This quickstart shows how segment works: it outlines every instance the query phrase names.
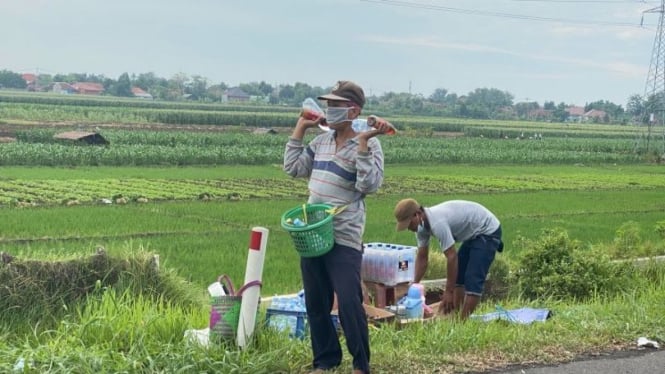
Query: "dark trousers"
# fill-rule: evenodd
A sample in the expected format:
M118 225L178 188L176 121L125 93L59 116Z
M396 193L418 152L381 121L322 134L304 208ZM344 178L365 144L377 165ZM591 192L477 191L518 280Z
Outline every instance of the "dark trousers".
M344 333L348 350L353 357L353 363L354 369L359 369L369 374L369 362L370 356L368 326L366 314L362 304L363 300L361 280L360 276L362 259L361 251L345 246L335 244L332 250L322 256L313 258L301 258L301 267L313 355L313 367L324 369L334 368L340 365L342 358L342 352L338 337L330 315L334 300L334 294L337 294L339 317Z

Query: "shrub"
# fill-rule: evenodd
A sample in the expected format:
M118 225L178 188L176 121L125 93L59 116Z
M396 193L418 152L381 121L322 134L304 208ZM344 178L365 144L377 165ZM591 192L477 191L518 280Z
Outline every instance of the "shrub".
M628 221L621 225L617 230L615 234L614 243L616 247L624 252L633 252L637 251L640 245L641 241L640 227L637 222L632 221Z
M504 260L500 254L497 255L489 270L488 277L486 281L483 293L483 297L492 300L499 300L504 298L509 294L510 288L510 268L508 263ZM428 264L428 268L423 279L437 279L446 277L447 265L447 260L445 254L438 250L430 250Z
M433 250L431 247L429 251L428 262L428 267L424 275L424 279L437 279L446 277L446 266L447 260L445 255L439 250Z
M483 297L492 300L500 300L505 298L509 295L511 282L510 279L510 267L507 261L505 261L501 255L498 253L489 270L488 278L487 278L483 292Z
M661 221L656 222L656 224L654 230L659 234L661 238L665 239L665 220Z
M628 286L632 266L625 263L612 263L606 253L601 250L583 249L579 241L570 239L566 231L554 229L543 230L541 237L534 241L526 240L522 242L526 247L522 252L515 278L517 285L522 296L530 299L545 298L576 299L586 299L592 296L613 294Z

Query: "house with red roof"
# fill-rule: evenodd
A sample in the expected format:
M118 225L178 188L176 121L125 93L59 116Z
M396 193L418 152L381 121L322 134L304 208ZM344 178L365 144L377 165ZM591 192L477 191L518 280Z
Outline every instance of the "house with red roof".
M584 115L585 120L589 120L595 122L602 122L609 118L606 112L602 110L594 109L590 109L592 110L587 111Z
M75 89L77 93L81 94L90 95L100 95L104 91L104 87L101 83L87 82L77 82L70 85Z
M134 86L134 87L131 88L131 91L134 96L135 97L140 98L153 100L153 96L139 87Z
M37 75L35 74L29 73L26 73L22 74L22 77L28 86L29 86L36 83L37 79Z
M61 94L71 94L76 93L76 91L72 85L68 83L64 82L54 82L52 86L52 92L58 93Z

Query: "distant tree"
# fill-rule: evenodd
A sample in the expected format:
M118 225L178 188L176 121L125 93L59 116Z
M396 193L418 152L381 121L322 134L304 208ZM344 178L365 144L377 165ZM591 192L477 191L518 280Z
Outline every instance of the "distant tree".
M247 83L242 83L237 86L243 91L249 95L254 96L261 96L262 94L261 90L259 88L259 83L257 82L251 82Z
M569 115L569 114L566 110L568 106L568 105L563 102L560 102L556 107L556 108L553 113L553 117L560 122L564 122L568 119Z
M458 95L455 93L448 93L445 98L445 103L449 105L456 105L458 101Z
M665 92L659 92L661 93L650 95L644 102L644 112L645 114L644 123L649 123L652 119L656 123L662 123L662 118L665 112L665 108L662 106L665 101Z
M273 87L269 84L264 81L259 82L253 82L241 84L239 86L242 90L250 95L257 96L266 97L270 96L273 92Z
M272 95L273 91L274 90L272 86L264 81L261 81L259 84L258 88L262 95L264 96L268 96Z
M554 101L545 101L543 105L543 109L548 110L554 110L556 109L556 105Z
M8 70L0 70L0 87L6 88L25 89L27 85L21 74L16 73Z
M181 72L174 75L169 81L169 87L168 96L170 100L181 100L185 94L185 84L189 81L189 76Z
M518 117L519 118L524 119L528 119L529 115L530 112L534 110L539 109L539 104L536 102L519 102L521 103L516 103L514 106L515 112Z
M88 82L99 83L103 84L107 79L104 75L99 75L83 73L70 73L65 75L61 74L56 74L52 77L54 82L65 82L69 83L82 82Z
M42 87L42 88L50 86L53 82L53 76L49 74L39 74L37 78L37 86Z
M86 82L103 83L106 78L104 75L86 74L85 73L84 80L82 80Z
M197 75L193 75L191 80L185 83L185 93L192 95L192 99L198 100L205 99L206 94L208 86L208 82L207 78Z
M106 78L102 84L103 84L105 93L109 94L113 94L114 85L116 84L116 81L110 78ZM58 80L58 82L62 82L60 81Z
M446 89L442 88L438 88L429 96L429 100L436 103L445 103L447 93L449 92Z
M393 113L398 113L419 114L423 113L425 106L425 100L422 95L416 95L408 93L400 93L388 92L379 98L380 103L379 106L384 112Z
M634 120L636 120L640 123L644 124L647 123L649 116L645 109L645 102L641 95L635 94L629 97L627 105L626 104L628 114L630 114Z
M220 84L212 85L207 89L206 95L206 99L210 101L222 101L222 97L225 90L228 89L228 85L226 83L222 82Z
M294 83L294 99L295 103L299 103L303 101L309 97L315 97L319 95L314 94L311 86L305 83L299 82Z
M279 87L279 92L278 96L281 102L288 103L292 102L292 101L295 96L295 91L293 86L286 84L288 85L283 85Z
M155 73L151 72L146 73L142 73L135 77L132 81L134 85L148 92L150 92L154 87L158 86L162 86L166 87L168 85L168 81L163 78L157 77Z
M608 118L617 119L622 118L624 114L624 110L621 106L606 100L600 100L594 102L588 103L585 107L585 111L593 109L600 110L604 111L608 116Z
M466 104L469 115L474 118L495 118L499 110L505 107L511 107L513 103L513 95L505 91L494 88L479 88L467 94Z
M115 96L126 97L133 97L133 94L131 90L132 86L129 74L125 72L119 76L118 80L111 87L111 94Z

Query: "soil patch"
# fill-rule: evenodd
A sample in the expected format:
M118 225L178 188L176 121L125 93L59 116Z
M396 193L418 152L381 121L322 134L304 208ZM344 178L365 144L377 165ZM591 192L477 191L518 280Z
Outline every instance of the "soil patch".
M463 137L465 133L461 132L452 132L438 131L434 131L432 135L436 137L454 138Z

